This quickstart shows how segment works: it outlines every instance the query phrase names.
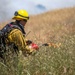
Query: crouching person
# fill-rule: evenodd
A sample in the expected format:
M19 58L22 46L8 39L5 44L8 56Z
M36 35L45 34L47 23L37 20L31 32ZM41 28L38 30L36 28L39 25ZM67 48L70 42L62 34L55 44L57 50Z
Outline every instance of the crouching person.
M15 21L8 24L4 27L3 28L1 31L5 34L4 35L3 40L6 40L4 42L4 46L6 47L7 46L11 48L13 47L13 49L16 53L20 52L18 51L21 50L24 56L25 56L32 53L33 52L39 49L37 45L28 40L26 40L25 35L26 34L24 30L24 28L26 24L29 19L29 16L27 11L25 10L19 10L14 13L14 17L11 19L15 20ZM8 48L6 48L4 48L6 49Z

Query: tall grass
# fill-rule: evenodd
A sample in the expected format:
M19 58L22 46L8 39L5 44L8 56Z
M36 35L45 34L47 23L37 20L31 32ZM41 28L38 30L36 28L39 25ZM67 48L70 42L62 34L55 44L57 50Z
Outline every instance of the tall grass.
M75 16L74 14L75 8L72 9L64 10L59 11L61 12L59 14L58 11L48 13L44 14L41 15L43 16L38 16L39 19L37 19L37 16L33 17L31 21L30 20L29 25L32 24L33 24L32 28L31 25L28 30L29 32L29 29L33 31L35 33L31 33L28 38L34 39L33 41L37 43L39 43L39 41L44 42L48 42L61 43L61 46L57 48L51 47L46 47L48 46L44 47L45 46L40 47L39 51L38 51L27 57L24 57L21 53L17 56L13 51L12 49L8 50L6 54L5 55L6 62L4 65L1 61L0 64L0 75L75 75L75 23L74 19L75 21ZM67 12L69 11L70 13ZM32 29L35 28L34 30ZM58 16L58 20L57 18ZM34 19L35 17L35 21ZM35 34L36 33L38 34Z
M7 66L1 63L0 64L0 75L11 75L9 74L14 75L75 75L75 35L74 35L72 36L65 37L65 39L62 43L62 44L59 48L49 47L41 47L37 53L36 54L32 54L32 55L28 57L24 57L21 55L19 55L19 56L16 60L19 58L18 64L17 61L14 60L15 64L15 66L11 64L7 64L11 66ZM10 61L6 63L12 62ZM7 59L9 59L8 57Z
M62 43L62 46L58 48L50 47L41 47L38 53L34 56L30 57L26 63L25 61L25 70L27 70L28 71L30 75L74 75L75 73L74 69L75 71L75 34L74 36L70 36L66 38L65 39Z

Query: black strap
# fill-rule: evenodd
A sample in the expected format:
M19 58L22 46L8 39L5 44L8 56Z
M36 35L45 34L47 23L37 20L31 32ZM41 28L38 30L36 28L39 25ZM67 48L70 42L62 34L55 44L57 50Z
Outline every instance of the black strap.
M8 24L1 30L6 36L10 31L12 31L14 29L18 29L24 34L26 34L24 30L24 27L23 26L19 24L14 24L16 23L12 22Z

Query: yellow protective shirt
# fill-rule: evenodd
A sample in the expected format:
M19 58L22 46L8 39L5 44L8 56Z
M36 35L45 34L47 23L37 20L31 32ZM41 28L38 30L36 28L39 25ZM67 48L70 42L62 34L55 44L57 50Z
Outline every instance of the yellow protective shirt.
M18 48L18 49L22 51L23 55L27 53L32 53L33 50L29 48L29 47L26 43L27 39L26 41L25 37L22 32L18 29L15 29L11 31L8 35L8 41L15 44Z

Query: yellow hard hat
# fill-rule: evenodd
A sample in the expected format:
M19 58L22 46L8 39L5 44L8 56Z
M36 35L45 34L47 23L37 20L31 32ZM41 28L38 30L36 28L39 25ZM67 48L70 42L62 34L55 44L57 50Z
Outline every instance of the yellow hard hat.
M29 18L28 12L25 10L19 10L14 13L14 17L11 19L18 20L28 20Z

